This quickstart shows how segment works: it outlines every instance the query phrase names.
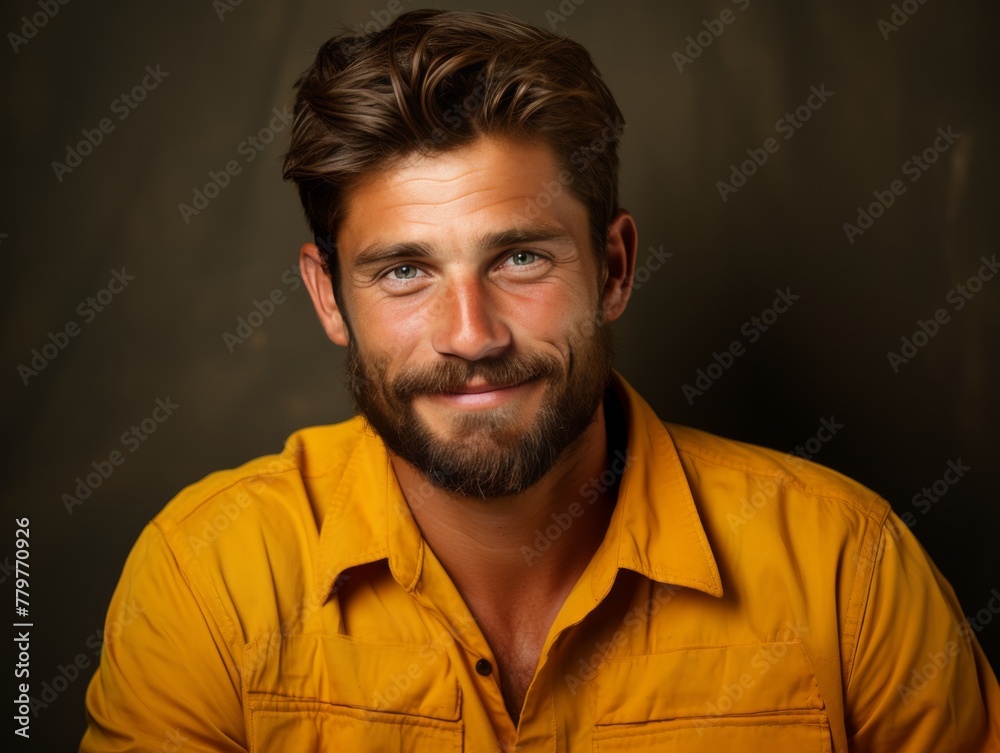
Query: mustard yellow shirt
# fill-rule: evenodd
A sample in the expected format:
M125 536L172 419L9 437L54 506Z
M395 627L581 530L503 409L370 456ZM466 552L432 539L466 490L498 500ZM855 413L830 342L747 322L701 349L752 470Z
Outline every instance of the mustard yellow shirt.
M491 650L443 567L423 540L392 471L384 445L357 418L337 425L305 429L292 435L282 453L210 476L184 490L145 528L129 556L109 610L100 665L88 688L84 751L331 751L533 752L698 751L752 753L844 751L1000 751L1000 689L951 589L910 532L875 493L835 472L788 455L663 422L617 373L613 382L627 418L627 452L610 469L622 474L618 499L604 540L567 599L549 632L516 729L505 709ZM546 529L524 556L540 556L572 521L562 518ZM578 491L581 510L595 498L597 479Z

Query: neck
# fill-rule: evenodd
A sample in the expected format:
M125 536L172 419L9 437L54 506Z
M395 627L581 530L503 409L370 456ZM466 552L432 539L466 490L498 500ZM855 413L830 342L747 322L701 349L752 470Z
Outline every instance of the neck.
M394 471L422 534L468 603L487 603L503 609L502 605L523 605L525 601L562 603L604 538L617 495L617 484L605 488L593 483L608 468L609 432L603 403L585 432L562 454L554 467L537 483L519 495L487 500L457 495L435 487L428 491L426 480L417 470L397 456L392 457ZM613 444L618 444L617 431L612 432Z

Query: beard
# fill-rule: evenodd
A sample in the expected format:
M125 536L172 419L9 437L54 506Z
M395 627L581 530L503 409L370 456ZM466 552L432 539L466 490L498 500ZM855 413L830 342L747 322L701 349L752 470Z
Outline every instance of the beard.
M421 472L432 484L451 493L484 499L519 494L539 481L591 423L611 378L613 342L607 324L600 319L592 336L571 341L566 363L549 354L512 352L473 361L451 356L431 366L406 368L390 380L387 376L389 357L363 358L351 336L348 343L347 363L348 383L356 408L389 449ZM495 387L511 386L536 378L546 383L540 410L527 422L518 415L519 406L506 404L490 409L460 409L448 418L448 437L433 432L413 406L414 397L424 394L457 392L476 377Z

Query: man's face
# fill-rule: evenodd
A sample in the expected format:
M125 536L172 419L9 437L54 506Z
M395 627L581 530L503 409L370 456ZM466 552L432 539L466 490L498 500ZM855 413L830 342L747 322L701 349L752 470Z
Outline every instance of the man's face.
M546 145L483 137L471 145L430 157L415 156L351 191L337 238L343 285L342 313L349 317L348 365L351 390L359 411L393 451L442 488L469 496L496 497L519 493L539 480L592 421L611 373L611 344L599 297L603 276L590 245L587 209L561 182L554 153Z

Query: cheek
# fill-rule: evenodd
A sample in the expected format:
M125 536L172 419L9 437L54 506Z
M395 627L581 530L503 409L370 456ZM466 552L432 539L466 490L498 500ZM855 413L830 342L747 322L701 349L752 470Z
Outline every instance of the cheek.
M385 299L357 308L357 316L352 316L352 329L355 335L359 351L367 356L389 358L390 369L394 370L413 353L427 336L431 312L428 307L405 302L401 299Z
M565 357L571 348L577 348L580 344L593 338L596 330L604 322L595 296L590 295L589 299L581 293L578 297L566 295L551 298L541 297L519 301L510 321L516 322L515 339L528 343L532 341L551 345Z

